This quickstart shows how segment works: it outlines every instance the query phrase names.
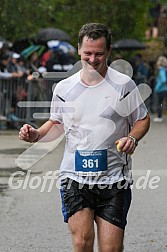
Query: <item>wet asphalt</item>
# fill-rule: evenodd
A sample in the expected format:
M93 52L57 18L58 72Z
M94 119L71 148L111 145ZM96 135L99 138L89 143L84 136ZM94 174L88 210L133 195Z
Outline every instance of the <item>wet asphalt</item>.
M58 180L55 179L53 187L49 179L44 187L44 180L48 171L52 174L53 172L58 170L63 155L64 143L64 139L56 148L55 146L43 145L38 152L38 157L34 157L35 149L31 149L32 154L30 162L35 163L23 172L24 164L21 170L16 161L19 155L33 145L19 140L17 131L0 131L0 252L73 252L71 239L67 224L64 224L61 212L61 204L58 186ZM163 252L167 251L167 213L166 215L167 204L167 116L163 123L152 123L148 134L141 140L133 157L133 174L134 182L132 191L133 193L133 198L128 217L128 224L126 229L124 245L125 247L124 252ZM95 240L95 251L97 251L97 243ZM13 174L17 174L11 179ZM39 162L35 162L38 158ZM43 155L43 158L39 157Z

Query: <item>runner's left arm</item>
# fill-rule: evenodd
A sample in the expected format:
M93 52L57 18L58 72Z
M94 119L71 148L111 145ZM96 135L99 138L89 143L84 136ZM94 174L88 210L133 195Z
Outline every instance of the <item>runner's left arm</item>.
M149 129L150 123L150 117L148 113L145 118L142 119L135 122L128 135L128 136L124 137L120 139L115 142L117 145L119 142L119 150L128 154L132 154L134 151L136 147L135 141L133 139L134 137L137 141L137 142L141 139L142 139ZM132 136L132 138L130 137L129 136Z

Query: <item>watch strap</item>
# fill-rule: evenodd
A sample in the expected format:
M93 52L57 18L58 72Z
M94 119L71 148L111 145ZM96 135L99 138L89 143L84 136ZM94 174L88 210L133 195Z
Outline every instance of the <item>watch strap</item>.
M135 145L135 148L138 144L138 141L134 136L130 135L127 136L132 139Z

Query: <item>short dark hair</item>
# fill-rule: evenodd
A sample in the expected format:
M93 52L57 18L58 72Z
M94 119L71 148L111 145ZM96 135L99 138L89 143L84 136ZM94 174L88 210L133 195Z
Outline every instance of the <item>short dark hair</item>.
M78 43L81 47L83 40L83 38L86 36L91 39L95 40L99 38L104 37L106 40L106 44L107 50L109 50L111 45L111 32L109 28L105 25L100 23L90 23L83 25L79 32L78 37Z

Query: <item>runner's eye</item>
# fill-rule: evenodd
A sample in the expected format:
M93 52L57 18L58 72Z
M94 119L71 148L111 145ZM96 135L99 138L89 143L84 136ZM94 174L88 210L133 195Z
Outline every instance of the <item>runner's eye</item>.
M89 52L85 52L85 54L84 52L85 56L90 56L92 54Z
M104 53L97 53L96 56L99 57L104 55Z

